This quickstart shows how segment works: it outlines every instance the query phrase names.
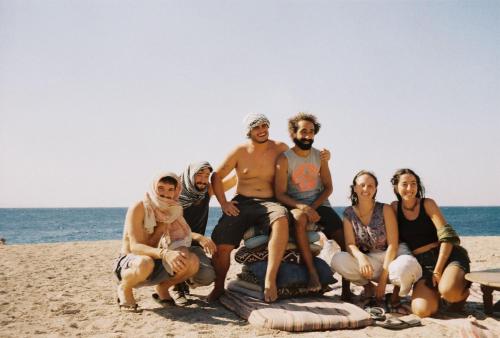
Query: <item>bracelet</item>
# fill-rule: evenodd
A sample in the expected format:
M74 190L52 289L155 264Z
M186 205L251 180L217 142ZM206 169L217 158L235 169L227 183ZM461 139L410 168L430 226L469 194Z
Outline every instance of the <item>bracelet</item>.
M160 259L162 259L163 260L165 253L169 250L166 248L160 248L160 254L159 252Z
M433 272L433 275L443 275L439 272Z

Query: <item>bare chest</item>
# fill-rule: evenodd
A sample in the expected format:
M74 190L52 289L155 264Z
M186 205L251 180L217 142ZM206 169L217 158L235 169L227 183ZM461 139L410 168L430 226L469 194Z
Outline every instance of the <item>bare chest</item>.
M267 150L263 152L249 152L242 155L239 160L237 164L236 170L238 174L238 178L241 180L257 178L264 179L273 179L275 172L275 164L278 154L276 150L272 149L273 150Z

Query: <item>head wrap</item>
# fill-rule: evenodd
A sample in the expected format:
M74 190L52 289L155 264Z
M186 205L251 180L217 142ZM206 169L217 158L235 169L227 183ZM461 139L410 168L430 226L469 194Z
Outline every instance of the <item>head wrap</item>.
M152 234L158 222L164 223L168 224L167 231L172 240L177 240L189 236L190 239L190 229L183 216L183 211L178 201L181 190L181 185L180 178L175 174L171 172L163 172L155 177L148 192L146 192L143 202L145 213L144 226L148 234ZM166 177L170 177L176 180L177 183L173 199L170 199L162 197L158 194L158 185L161 179Z
M208 190L208 186L202 191L198 190L195 184L195 175L200 171L207 168L212 172L213 170L212 166L206 160L201 162L193 163L189 165L181 175L182 189L179 199L180 204L184 209L201 200L206 196Z
M270 124L269 120L265 115L261 114L254 113L250 113L244 118L243 122L245 129L246 134L248 135L253 128L259 125L264 123L270 126Z

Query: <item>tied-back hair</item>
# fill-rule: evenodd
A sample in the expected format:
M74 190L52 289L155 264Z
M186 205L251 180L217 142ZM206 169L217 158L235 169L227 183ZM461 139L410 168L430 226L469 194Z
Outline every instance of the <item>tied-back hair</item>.
M288 130L291 137L293 133L297 133L298 129L298 123L301 121L306 121L311 122L314 126L314 134L317 135L321 127L321 125L318 121L316 116L314 115L303 112L299 112L299 113L292 117L288 120Z
M419 176L412 170L408 168L404 168L402 169L398 169L395 173L391 179L391 182L393 186L393 191L395 194L400 203L402 199L400 194L399 194L397 190L397 186L399 182L402 175L408 174L414 176L416 180L417 186L417 191L416 198L424 198L425 196L425 189L423 185Z
M368 175L374 179L376 189L373 198L374 201L377 193L378 184L378 180L374 173L366 170L361 170L356 174L350 187L351 192L350 197L352 207L353 206L357 205L359 201L358 197L354 190L355 184L356 186L356 181L360 176L364 175Z

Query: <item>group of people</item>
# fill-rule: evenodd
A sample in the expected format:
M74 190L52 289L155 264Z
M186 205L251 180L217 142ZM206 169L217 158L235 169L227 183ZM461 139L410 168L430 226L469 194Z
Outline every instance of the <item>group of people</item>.
M143 198L128 209L124 226L122 250L114 268L118 283L117 292L120 308L139 311L133 295L133 288L154 284L157 290L151 297L160 304L186 304L189 288L215 283L207 301L214 301L224 293L224 285L232 251L239 246L246 230L253 226L269 229L268 262L264 283L264 301L273 303L278 297L276 282L279 267L290 236L294 237L303 262L309 275L308 289L313 292L320 290L321 286L309 247L306 229L312 223L316 224L328 239L334 240L342 249L331 259L331 268L342 276L342 300L352 300L350 282L363 286L366 299L383 302L388 281L396 286L388 303L397 308L400 298L413 290L411 308L413 313L425 318L437 312L441 297L459 308L470 294L464 276L469 270L469 258L453 228L447 223L434 200L424 197L424 189L419 176L410 169L397 170L391 181L397 200L390 205L375 201L378 184L376 176L367 170L355 174L351 188L351 206L345 209L342 221L327 200L334 190L329 166L330 152L312 147L321 125L313 114L299 113L288 120L288 128L293 145L290 149L287 144L269 139L270 120L263 114L249 114L244 121L248 141L236 147L214 172L209 162L193 163L180 176L169 172L159 174ZM215 194L223 213L209 238L205 236L210 199ZM236 195L229 201L225 192L236 185Z

